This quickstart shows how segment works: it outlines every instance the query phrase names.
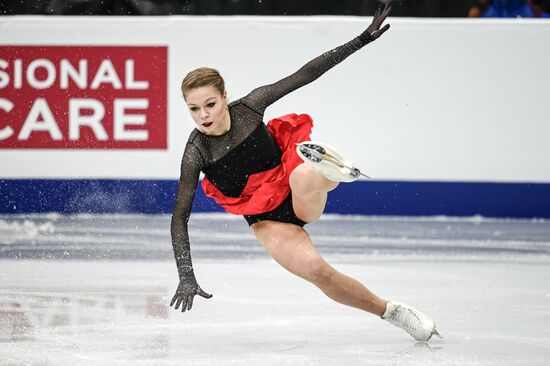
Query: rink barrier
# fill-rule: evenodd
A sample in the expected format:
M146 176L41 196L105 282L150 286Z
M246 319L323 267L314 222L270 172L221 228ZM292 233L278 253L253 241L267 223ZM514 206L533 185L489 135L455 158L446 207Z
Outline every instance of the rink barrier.
M358 181L353 183L343 184L329 194L329 198L325 212L329 213L363 215L385 215L428 216L435 215L458 216L471 216L523 218L550 218L550 183L444 182L408 181ZM174 180L139 180L93 179L60 180L54 179L0 179L0 214L20 213L45 213L54 212L64 214L87 213L125 213L164 214L171 213L178 182ZM193 208L194 212L219 212L223 211L198 188Z

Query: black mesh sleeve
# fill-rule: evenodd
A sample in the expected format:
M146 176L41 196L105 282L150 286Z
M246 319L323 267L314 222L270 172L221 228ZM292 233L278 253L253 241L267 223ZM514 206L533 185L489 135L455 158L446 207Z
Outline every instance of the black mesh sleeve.
M180 280L185 279L195 280L192 264L190 245L188 234L188 222L191 211L201 169L202 169L204 162L198 149L193 145L188 143L184 152L181 165L181 173L174 206L171 223L171 232L172 244Z
M259 87L255 89L242 100L251 108L259 113L263 113L267 107L275 102L287 94L315 80L330 69L367 44L370 40L362 35L317 57L307 63L294 73L272 84Z

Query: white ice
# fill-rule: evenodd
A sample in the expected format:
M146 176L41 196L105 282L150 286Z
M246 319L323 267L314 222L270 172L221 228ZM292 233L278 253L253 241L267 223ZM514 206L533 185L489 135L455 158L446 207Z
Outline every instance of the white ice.
M320 252L339 270L355 278L385 298L412 304L434 318L444 338L419 344L402 331L369 314L332 302L317 288L285 271L265 254L242 218L223 215L194 215L190 224L195 271L201 287L215 296L211 299L196 298L192 311L182 313L167 307L178 282L169 238L169 216L103 215L25 215L0 217L0 365L400 365L546 365L550 356L550 221L467 218L397 218L329 216L307 227Z

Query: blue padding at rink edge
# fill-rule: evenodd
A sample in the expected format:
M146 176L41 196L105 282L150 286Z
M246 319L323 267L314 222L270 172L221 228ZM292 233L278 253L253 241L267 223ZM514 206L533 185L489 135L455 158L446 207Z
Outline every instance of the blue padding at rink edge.
M550 184L534 183L491 183L469 182L419 182L361 181L352 184L348 187L341 184L334 192L329 193L329 199L325 212L348 214L422 216L442 215L451 216L468 216L479 215L487 217L542 218L550 218Z
M489 217L550 218L550 183L490 183L468 182L415 182L393 181L359 181L341 185L330 193L325 213L372 215L428 215L466 216L479 215ZM50 212L67 213L135 213L154 214L171 213L178 182L174 180L135 180L79 179L75 180L49 179L0 179L0 213L43 213ZM207 197L199 186L195 197L194 212L222 212L223 210Z
M0 213L45 213L49 212L68 213L136 213L153 214L170 213L173 207L178 181L168 180L113 180L99 179L91 180L87 179L67 180L33 180L0 180ZM204 195L199 187L195 200L197 207L200 211L223 211Z

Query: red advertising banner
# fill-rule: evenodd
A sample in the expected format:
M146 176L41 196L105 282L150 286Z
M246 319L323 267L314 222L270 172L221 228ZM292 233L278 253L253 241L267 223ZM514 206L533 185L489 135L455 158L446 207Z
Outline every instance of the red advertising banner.
M167 46L0 46L0 148L23 149L167 149Z

